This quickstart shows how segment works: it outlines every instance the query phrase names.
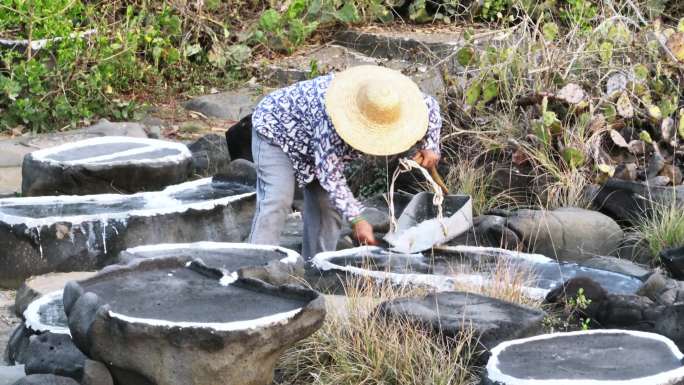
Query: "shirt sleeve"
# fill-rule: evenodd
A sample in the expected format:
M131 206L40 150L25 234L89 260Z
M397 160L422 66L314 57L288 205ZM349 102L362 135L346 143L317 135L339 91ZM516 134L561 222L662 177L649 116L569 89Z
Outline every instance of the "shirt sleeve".
M349 220L360 215L363 209L361 203L356 200L348 186L346 179L344 175L345 162L335 149L344 148L346 145L337 135L332 132L332 127L329 127L328 122L323 122L316 127L315 162L315 174L322 188L327 191L334 206L337 210L345 219Z
M419 142L418 147L420 149L430 150L439 155L440 153L440 138L442 123L439 104L437 102L432 96L424 95L424 99L428 109L428 129L424 138Z

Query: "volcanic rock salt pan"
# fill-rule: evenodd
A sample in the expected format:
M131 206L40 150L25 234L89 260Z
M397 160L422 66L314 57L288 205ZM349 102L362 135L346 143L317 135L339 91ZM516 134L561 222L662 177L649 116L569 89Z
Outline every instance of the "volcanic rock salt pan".
M272 380L274 366L280 354L293 343L308 336L320 327L325 317L324 300L317 292L295 286L273 286L257 280L241 279L227 285L222 284L221 272L196 262L187 263L187 258L170 257L138 260L124 266L111 266L96 276L79 284L69 284L65 290L64 300L70 329L77 346L92 358L116 368L136 373L157 384L170 385L216 385L216 378L229 380L231 384L269 384Z
M219 241L240 241L247 236L254 210L254 188L230 182L214 182L209 178L169 187L160 192L150 192L127 195L108 194L100 195L0 199L0 287L17 287L26 277L57 271L76 271L93 270L108 265L121 250L143 244L154 244L174 242L193 242L208 239Z
M662 385L681 384L684 379L684 367L681 362L683 356L672 341L659 335L641 332L618 330L592 330L579 332L550 334L505 342L493 349L484 374L484 384L489 385Z
M79 195L109 193L133 193L143 191L158 191L167 186L184 182L190 174L192 163L192 154L186 146L180 143L142 138L116 137L98 137L84 140L34 152L25 156L22 168L23 179L22 192L24 196L59 195Z

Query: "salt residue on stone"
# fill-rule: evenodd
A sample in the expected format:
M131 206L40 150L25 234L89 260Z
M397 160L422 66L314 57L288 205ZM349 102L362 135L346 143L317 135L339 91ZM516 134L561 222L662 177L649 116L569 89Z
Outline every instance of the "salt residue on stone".
M455 289L459 285L464 285L484 287L493 285L491 281L481 275L473 274L459 274L455 276L449 276L433 274L411 273L398 273L370 270L348 265L343 266L334 264L330 260L338 257L342 257L352 255L370 255L375 251L383 251L385 250L374 246L363 246L361 247L331 252L325 252L317 254L312 260L312 264L321 271L337 270L344 271L360 276L373 278L379 281L383 281L388 280L393 283L400 286L407 286L414 285L430 287L437 291L450 291ZM532 287L522 287L521 289L528 297L536 299L542 299L548 294L549 290ZM423 254L408 254L407 257L419 260L424 260Z
M37 332L49 332L57 334L70 334L68 327L62 327L44 324L41 318L40 313L41 307L48 304L53 301L62 299L63 293L62 289L44 295L29 304L23 314L25 321L25 326Z
M192 154L184 144L180 143L152 139L109 136L86 139L72 143L68 143L58 146L36 151L32 153L32 157L36 160L47 163L69 165L82 164L102 164L106 163L109 166L114 166L130 164L139 164L152 165L162 163L177 163L192 158ZM52 155L65 152L75 152L84 147L117 144L137 144L142 146L135 148L87 158L59 161L51 158ZM175 153L160 157L153 157L145 158L145 154L164 149L174 151ZM117 159L128 157L140 154L140 158L116 161Z
M169 187L160 192L144 192L130 195L104 194L85 196L51 196L24 198L9 198L0 200L0 221L12 225L25 225L30 228L48 226L61 222L79 224L87 222L117 220L124 221L131 217L148 217L195 210L208 211L220 205L226 205L232 202L241 200L256 193L252 192L211 200L187 203L174 199L171 195L178 192L206 186L212 184L212 178L206 178ZM141 198L146 202L143 208L126 211L65 216L55 216L39 218L6 214L2 212L4 206L25 206L29 208L39 205L80 204L124 203L128 199Z
M286 256L279 261L288 264L295 264L300 257L298 253L289 249L277 246L240 243L218 242L202 241L204 242L188 243L160 244L139 246L127 249L126 252L133 253L141 253L159 251L165 251L178 250L190 248L209 251L214 250L239 249L248 249L268 251L276 251L283 252Z
M593 330L541 335L527 338L503 342L491 350L491 356L486 367L486 374L488 379L494 382L505 384L526 385L637 385L660 384L669 384L684 377L684 366L679 368L647 377L628 380L619 380L555 379L551 380L547 379L541 380L514 378L499 371L499 362L498 357L501 352L510 347L528 342L555 338L561 336L571 336L599 334L625 334L637 337L657 340L665 344L671 351L674 357L681 361L684 357L673 341L663 336L652 333L629 330L620 330L604 329L602 330ZM551 366L545 370L555 370ZM610 368L618 370L620 368Z
M287 312L274 314L256 319L221 323L179 322L155 319L147 319L128 316L109 311L109 316L130 323L172 328L174 327L183 328L196 328L211 329L217 331L228 331L251 330L270 326L278 324L282 325L286 324L304 309L299 308Z

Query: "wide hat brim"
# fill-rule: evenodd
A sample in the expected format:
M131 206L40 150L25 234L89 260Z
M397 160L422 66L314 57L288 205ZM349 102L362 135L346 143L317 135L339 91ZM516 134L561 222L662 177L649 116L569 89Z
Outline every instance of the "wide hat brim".
M426 135L428 124L428 110L422 94L418 87L411 79L397 71L377 66L368 65L353 67L335 75L327 91L325 99L326 110L339 136L348 144L355 149L367 154L381 156L397 154L407 151ZM392 88L399 98L399 117L391 123L380 123L369 120L361 111L357 102L359 90L371 82L380 82L384 85Z

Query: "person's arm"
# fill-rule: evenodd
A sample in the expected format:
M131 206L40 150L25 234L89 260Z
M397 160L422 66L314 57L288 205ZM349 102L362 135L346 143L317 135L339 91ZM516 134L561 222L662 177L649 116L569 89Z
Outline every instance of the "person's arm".
M347 145L331 130L328 123L321 123L317 129L315 149L315 174L322 188L328 192L329 198L340 214L351 223L356 237L361 244L375 244L372 227L361 215L363 208L362 204L354 197L347 183L344 173L345 161L339 157L335 150Z
M419 142L416 157L419 163L426 168L431 168L436 166L440 158L441 153L440 148L440 139L442 122L439 104L437 102L434 98L428 95L424 95L424 99L428 109L428 128L425 137Z

